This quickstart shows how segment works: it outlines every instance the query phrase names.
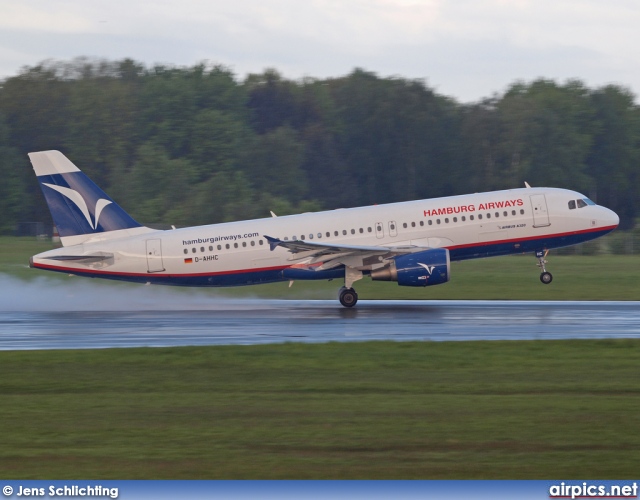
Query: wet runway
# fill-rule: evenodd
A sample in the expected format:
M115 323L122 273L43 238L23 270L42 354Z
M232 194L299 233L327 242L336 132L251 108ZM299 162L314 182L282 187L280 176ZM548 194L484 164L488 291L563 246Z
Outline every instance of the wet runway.
M421 341L503 340L590 338L640 338L640 302L542 302L498 301L360 301L354 309L343 309L337 301L238 299L221 299L183 303L161 301L161 305L145 302L127 302L125 297L121 303L117 301L108 307L94 300L64 301L65 307L34 303L27 311L9 307L0 308L0 350L91 348L279 343L288 342L346 342L372 340Z

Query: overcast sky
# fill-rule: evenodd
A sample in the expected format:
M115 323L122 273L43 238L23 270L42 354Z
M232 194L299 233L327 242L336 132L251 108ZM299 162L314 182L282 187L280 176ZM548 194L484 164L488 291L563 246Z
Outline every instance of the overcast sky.
M34 65L46 59L65 60L85 56L117 60L128 57L151 66L154 62L188 67L204 60L229 66L240 78L272 66L289 78L343 76L357 66L384 76L420 77L439 92L467 103L502 92L514 81L543 77L562 81L577 77L591 87L614 83L628 87L638 96L640 89L640 2L633 0L242 0L0 0L0 78L16 75L24 65Z

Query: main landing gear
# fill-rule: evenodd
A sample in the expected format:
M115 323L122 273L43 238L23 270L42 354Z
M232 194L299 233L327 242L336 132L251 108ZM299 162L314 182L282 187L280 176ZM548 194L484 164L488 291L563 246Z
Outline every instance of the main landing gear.
M545 264L549 262L545 259L548 253L548 250L544 251L537 251L536 256L538 260L537 266L541 268L542 273L540 275L540 281L544 284L549 284L552 282L553 278L552 274L546 270Z
M340 288L338 297L341 304L345 307L349 308L355 306L358 300L358 296L356 292L353 288L348 288L344 286Z
M356 305L358 300L358 296L356 292L353 288L353 283L363 278L363 272L353 267L345 266L345 286L341 287L338 294L339 302L345 307L350 308ZM362 265L361 261L358 265Z

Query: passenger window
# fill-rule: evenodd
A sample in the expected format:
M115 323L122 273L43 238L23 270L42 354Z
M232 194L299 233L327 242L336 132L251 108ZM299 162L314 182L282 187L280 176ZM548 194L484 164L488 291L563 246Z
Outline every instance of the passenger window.
M263 240L259 240L259 245L263 245L264 243L264 241Z
M412 227L416 227L416 226L415 222L412 222L411 225Z
M234 243L234 248L238 248L238 243Z
M491 218L491 214L489 213L487 213L486 216L488 219Z
M376 229L378 232L382 232L382 226L378 225L376 228Z
M571 210L576 209L576 201L574 200L572 200L568 202L568 208Z
M242 246L245 247L247 246L246 242L242 242Z
M516 211L514 210L512 210L512 216L515 216L516 215Z
M185 248L184 250L184 254L188 254L188 249Z
M310 234L309 237L309 239L313 239L313 234Z
M465 216L461 216L461 220L462 222L466 221L466 217Z
M317 236L319 239L322 238L322 233L317 233Z
M508 216L508 212L506 211L504 211L503 214L504 217L507 217Z
M495 215L496 218L499 218L500 215L499 212L496 212Z
M339 234L339 232L338 231L334 231L334 236L338 236Z
M370 227L367 228L367 229L370 234L372 232L372 228Z
M441 220L439 219L436 220L437 224L441 224Z
M288 237L285 236L284 239L284 241L288 241Z
M473 216L475 215L470 215L470 220L473 221L475 217Z
M345 230L343 230L343 235L347 235L347 231Z
M520 214L524 215L525 213L524 209L521 209L520 212Z
M222 246L221 245L217 245L217 249L220 250L222 250Z
M403 223L403 228L407 228L407 223Z
M301 235L300 238L301 240L305 240L305 236L303 235Z
M479 221L480 220L483 218L482 214L479 214L478 217Z
M252 240L251 242L251 246L255 246L255 241Z
M457 221L457 217L453 217L453 222L456 223Z
M213 251L213 246L209 246L209 251Z
M449 223L449 219L447 218L444 219L445 223L449 224L447 223Z
M363 228L359 228L359 233L362 234L364 233L364 229Z
M424 221L421 220L419 223L421 227L424 226Z
M577 202L577 206L578 208L582 208L587 206L587 204L584 200L580 199L578 199Z
M226 244L225 247L226 245L226 249L230 249L230 244Z
M326 237L329 238L330 237L330 233L328 230L326 233Z
M355 229L351 229L351 233L352 235L355 234Z
M193 248L192 249L192 253L196 253L196 251L197 251L195 247Z
M432 225L432 220L428 220L428 225Z

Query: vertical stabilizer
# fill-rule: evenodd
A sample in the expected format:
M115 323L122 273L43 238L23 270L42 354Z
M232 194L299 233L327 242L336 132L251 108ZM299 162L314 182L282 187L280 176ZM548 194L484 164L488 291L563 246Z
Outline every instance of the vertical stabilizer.
M54 150L38 152L28 154L64 246L78 244L91 239L108 239L152 231L138 223L60 152Z

